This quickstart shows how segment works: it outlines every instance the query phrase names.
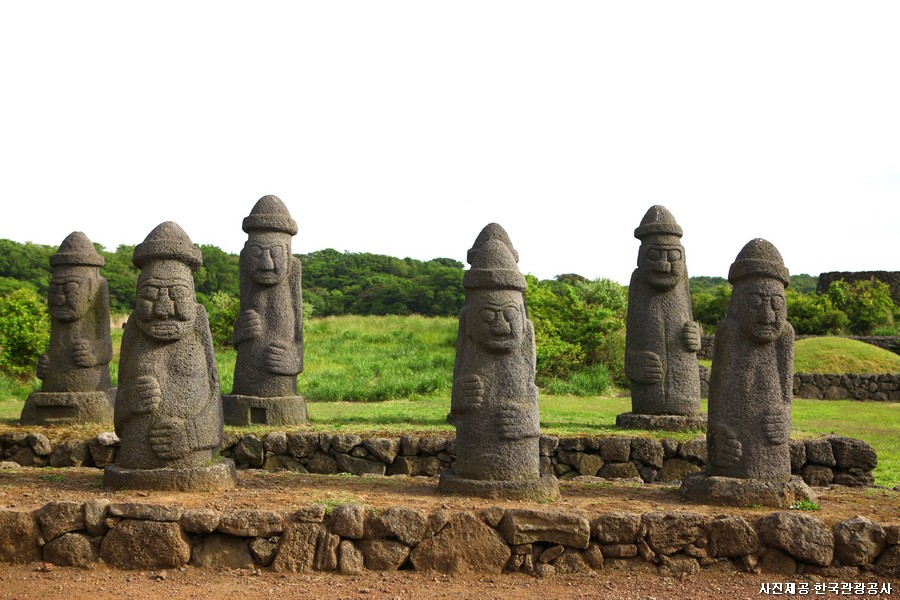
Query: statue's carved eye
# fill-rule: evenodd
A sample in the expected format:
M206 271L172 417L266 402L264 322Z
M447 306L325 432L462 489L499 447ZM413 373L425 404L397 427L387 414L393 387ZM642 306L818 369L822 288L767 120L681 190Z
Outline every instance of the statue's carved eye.
M506 321L510 323L518 319L519 312L517 308L513 306L508 306L503 309L503 315Z
M498 312L496 310L489 308L483 308L480 312L480 316L482 320L486 323L492 323L496 320Z
M655 248L650 248L647 254L648 258L652 261L660 260L662 254L660 250Z
M173 286L169 289L169 295L171 299L176 300L181 300L190 297L190 291L187 286L177 285Z
M260 258L263 253L263 248L260 246L255 244L251 244L248 249L251 257L256 258Z
M668 262L676 262L681 260L682 256L681 251L676 249L668 250Z
M58 291L59 286L57 284L51 283L48 288L49 294L53 295L57 293Z
M154 286L145 285L140 288L139 295L140 299L153 300L158 299L159 295L159 288Z

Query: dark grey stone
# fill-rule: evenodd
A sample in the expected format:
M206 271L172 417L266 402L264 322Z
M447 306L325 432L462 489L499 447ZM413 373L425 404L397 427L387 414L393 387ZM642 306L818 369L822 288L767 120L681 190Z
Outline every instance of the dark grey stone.
M524 300L525 279L518 269L518 256L502 226L492 223L484 228L467 254L471 268L464 275L463 284L466 289L466 301L459 315L459 328L451 400L451 413L456 429L456 460L451 468L441 474L441 492L492 497L527 498L545 498L558 496L558 484L553 476L540 474L538 390L535 384L535 355L534 328L527 316Z
M260 199L243 222L242 228L249 236L240 255L240 297L241 311L234 327L234 345L237 350L232 394L222 397L226 422L232 425L247 425L255 423L271 425L293 425L305 423L307 419L306 400L297 393L297 375L303 371L303 348L301 266L299 259L292 255L291 239L297 232L297 226L283 202L273 194Z
M340 542L338 552L338 567L341 574L348 575L359 575L363 573L364 569L364 559L362 554L350 540L344 540Z
M356 546L363 555L365 567L371 570L385 571L390 570L397 570L406 560L411 552L409 547L397 541L382 539L364 539L356 542Z
M338 472L347 472L356 475L386 475L386 466L383 462L354 457L348 454L335 454L335 459Z
M737 516L720 516L706 525L707 549L710 556L717 557L736 558L756 553L759 548L759 539L757 533L744 518Z
M703 415L652 415L632 412L617 414L616 421L616 427L620 429L649 430L660 430L676 432L683 431L705 431L707 426L707 417Z
M789 282L788 271L778 250L769 242L758 238L746 243L729 270L729 280L734 287L726 316L717 328L710 386L708 440L709 462L706 467L708 475L767 481L786 481L791 474L790 436L793 375L794 330L787 320L785 289Z
M55 468L87 466L90 456L87 443L76 439L62 441L57 444L50 457L50 466Z
M180 520L184 512L180 507L163 505L139 503L130 502L128 503L110 503L107 508L109 516L124 519L130 519L156 521L163 522L175 522Z
M254 561L248 546L248 542L245 538L220 534L213 534L200 539L193 547L190 563L195 567L219 569L227 568L234 569L253 569Z
M421 541L425 534L427 525L427 519L422 511L404 507L391 507L382 511L368 515L365 522L365 538L395 538L402 543L410 547L414 547Z
M387 465L391 464L400 451L400 440L397 438L365 438L362 442L363 447L373 456Z
M625 437L607 437L599 440L599 447L600 455L604 462L626 462L629 460L631 451L631 438Z
M70 501L55 501L45 504L34 512L36 516L45 540L50 541L65 533L81 530L85 529L84 509L82 503Z
M217 527L218 531L228 534L245 537L260 537L265 538L282 533L284 525L284 519L281 513L275 511L261 510L243 510L235 512L223 514Z
M837 465L833 453L832 447L828 439L805 440L806 454L806 459L807 463L811 463L827 467L833 467Z
M800 474L803 480L810 486L822 487L831 484L834 479L834 473L831 468L817 464L809 464L800 469Z
M271 568L276 572L292 572L303 573L312 569L314 561L316 549L321 538L326 533L321 524L296 521L290 521L279 540L275 558L271 564Z
M693 321L684 249L680 241L683 231L666 207L655 205L648 210L634 236L641 241L637 265L630 282L626 326L625 372L631 382L632 414L696 416L700 414L700 382L696 354L700 347L700 333L698 325Z
M100 556L107 565L120 569L143 570L177 568L186 565L190 558L191 552L190 541L177 523L139 520L123 520L110 530L103 538L100 548Z
M263 441L253 435L244 435L234 447L232 457L239 466L245 466L251 468L261 468L265 460L265 451Z
M468 512L445 514L441 525L434 524L434 534L423 539L410 554L411 563L416 571L435 571L449 574L472 573L500 573L511 557L511 550L496 531Z
M674 482L682 482L686 476L692 473L700 472L701 468L694 463L681 459L675 458L671 458L664 461L663 465L656 476L656 481L665 483Z
M85 529L89 535L94 536L104 535L107 531L106 519L108 514L108 507L110 503L107 499L95 498L86 500L83 506L84 514L84 523Z
M884 528L879 524L861 516L855 516L835 524L832 530L835 541L835 558L841 565L850 566L860 566L872 564L886 546L886 537Z
M790 448L791 471L795 473L799 472L801 468L805 465L807 459L805 442L801 440L791 440L789 444Z
M624 463L608 463L604 464L597 474L598 477L609 479L618 479L633 480L640 479L640 475L634 464L629 461Z
M60 246L58 252L50 257L52 273L48 294L48 306L51 319L51 335L47 352L38 360L37 375L42 381L41 391L33 393L26 400L21 417L21 423L32 425L54 425L80 423L113 423L112 399L114 392L110 380L109 363L112 357L109 311L109 296L107 280L98 272L104 261L84 233L76 231L67 236Z
M278 541L277 537L269 538L255 538L249 541L248 547L255 563L261 566L269 566L275 558Z
M811 516L794 512L776 512L759 519L755 522L755 527L762 542L766 545L784 551L793 558L802 562L819 565L829 565L832 561L834 550L834 537L831 530L820 520Z
M112 464L106 467L103 484L108 487L152 487L156 489L180 489L184 486L202 485L192 490L229 488L235 485L233 462L230 469L214 455L222 439L223 421L218 375L206 311L196 300L192 272L202 265L202 255L176 223L169 221L158 225L134 251L133 262L141 271L138 278L136 305L123 334L115 410L115 429L122 442L117 468L111 473ZM218 466L215 477L210 477L210 469Z
M560 544L576 548L587 548L590 539L591 529L590 524L584 516L573 512L549 511L539 511L524 509L512 509L505 511L497 529L509 544L519 544L539 542L547 542Z
M710 476L703 471L684 476L679 494L684 499L712 504L720 504L739 507L751 507L756 505L780 508L787 508L799 501L807 499L816 502L817 496L799 476L792 476L784 481L776 481Z
M88 535L81 533L66 533L46 544L43 548L43 555L44 561L57 565L64 566L89 567L99 559L99 549L91 543L91 539Z
M686 512L673 512L671 513L645 513L642 518L642 526L646 531L646 540L649 546L655 553L666 555L672 554L682 549L687 545L696 541L700 536L709 520L707 516Z
M339 536L326 532L325 531L320 538L316 548L313 564L314 569L320 571L334 571L338 569L339 563L338 553L341 540Z
M869 444L862 440L838 436L832 436L826 439L831 444L835 461L837 467L844 469L851 469L855 468L867 471L874 469L877 465L877 456L875 450Z
M613 511L604 514L591 521L590 528L592 537L602 544L635 544L641 535L641 515Z
M705 465L708 459L708 454L707 439L703 438L696 438L682 443L679 447L677 454L678 457L700 465Z
M315 453L320 451L320 441L319 434L312 432L301 432L297 433L292 433L287 435L287 451L295 458L311 458Z
M267 453L277 455L284 455L288 453L287 436L286 432L280 431L275 432L269 432L264 439L264 448Z
M210 533L216 530L223 516L218 511L210 509L201 509L197 510L185 510L179 521L183 529L190 533Z
M8 563L26 563L41 560L41 546L44 541L41 534L41 529L36 518L32 512L25 512L6 510L0 510L0 561Z
M632 438L630 459L639 461L645 465L657 469L662 468L664 461L665 453L662 444L658 441L654 439L640 438Z
M368 509L362 504L351 503L338 505L332 513L329 525L329 529L332 533L344 538L355 539L363 539L365 532L365 525Z

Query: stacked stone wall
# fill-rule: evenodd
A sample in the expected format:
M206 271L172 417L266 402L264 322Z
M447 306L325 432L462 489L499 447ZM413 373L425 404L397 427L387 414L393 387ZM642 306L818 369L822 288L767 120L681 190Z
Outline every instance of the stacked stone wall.
M329 511L320 504L289 512L260 510L225 512L208 509L186 510L176 506L111 502L99 499L81 503L69 501L52 502L32 511L0 510L0 562L16 563L42 562L65 566L93 567L101 563L116 569L145 570L179 568L189 564L203 568L356 574L404 569L451 574L519 572L540 576L585 573L598 570L629 571L666 576L690 575L705 569L832 577L847 580L900 577L900 525L855 517L829 525L816 517L794 511L774 512L754 519L724 514L713 517L692 512L592 513L493 507L477 511L426 511L397 506L376 512L361 504L342 504Z
M325 474L436 476L454 463L457 442L451 437L405 435L393 438L364 438L354 434L332 434L321 432L272 432L263 436L227 434L220 449L221 455L233 459L239 469L284 470ZM678 482L687 474L703 470L707 460L706 440L703 436L682 443L670 438L656 439L620 436L598 437L559 437L543 435L540 441L541 473L551 473L563 480L581 476L638 483ZM813 440L795 440L791 442L792 472L812 485L872 486L874 482L872 471L877 464L876 451L864 441L840 436L830 436ZM118 460L119 444L114 434L107 433L85 440L69 440L53 443L42 433L13 432L0 435L0 456L7 467L103 467Z

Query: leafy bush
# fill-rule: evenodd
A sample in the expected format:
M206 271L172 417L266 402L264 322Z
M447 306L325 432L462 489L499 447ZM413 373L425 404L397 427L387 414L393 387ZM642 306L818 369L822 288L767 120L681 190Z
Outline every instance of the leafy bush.
M849 320L849 330L858 335L867 335L877 328L894 326L894 320L893 316L895 308L890 292L890 288L886 283L873 279L864 281L855 281L849 284L843 280L833 281L829 287L827 294L834 306L845 313Z
M0 370L11 376L23 381L33 377L37 361L46 350L49 343L50 331L50 321L44 300L34 290L22 288L9 293L0 300Z
M725 316L730 301L732 290L731 285L726 282L701 291L691 292L693 318L702 325L703 331L714 332L718 324Z
M240 303L239 298L226 292L216 291L207 299L199 293L197 298L202 301L207 309L213 344L219 348L231 347L235 323L240 311Z
M627 297L622 286L612 281L601 279L590 281L572 276L562 276L556 280L541 280L527 275L528 287L525 294L530 317L534 323L537 348L537 377L539 385L544 385L552 379L566 380L587 367L600 364L606 365L608 375L617 381L624 370L624 319L627 308Z
M813 293L804 294L793 290L789 288L786 292L788 319L798 334L819 335L831 335L839 333L848 326L849 320L846 314L834 307L831 299L828 295Z

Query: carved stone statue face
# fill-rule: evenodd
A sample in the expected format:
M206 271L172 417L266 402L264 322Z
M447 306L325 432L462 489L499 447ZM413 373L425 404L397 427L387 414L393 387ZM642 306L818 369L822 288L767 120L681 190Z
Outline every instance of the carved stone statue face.
M487 352L496 354L509 353L520 345L526 317L523 296L521 292L514 290L475 290L470 297L471 307L469 329L469 335L477 345Z
M91 268L72 266L54 267L48 294L48 308L52 319L63 322L74 322L84 317L90 307L96 279L96 274L91 272Z
M638 260L638 267L642 277L654 288L663 289L671 288L686 276L684 249L677 236L665 235L656 235L645 238L641 243Z
M141 272L138 282L135 313L139 328L152 339L169 342L181 339L191 331L196 313L196 305L193 280L189 267L181 262L172 260L149 261Z
M261 285L270 286L283 282L287 275L291 252L291 235L279 232L263 231L251 231L244 248L244 252L247 258L245 264L252 280Z
M778 280L767 278L755 278L737 282L734 287L732 303L736 303L741 330L745 335L758 344L764 344L772 342L778 338L784 329L787 318L786 302L784 285Z

